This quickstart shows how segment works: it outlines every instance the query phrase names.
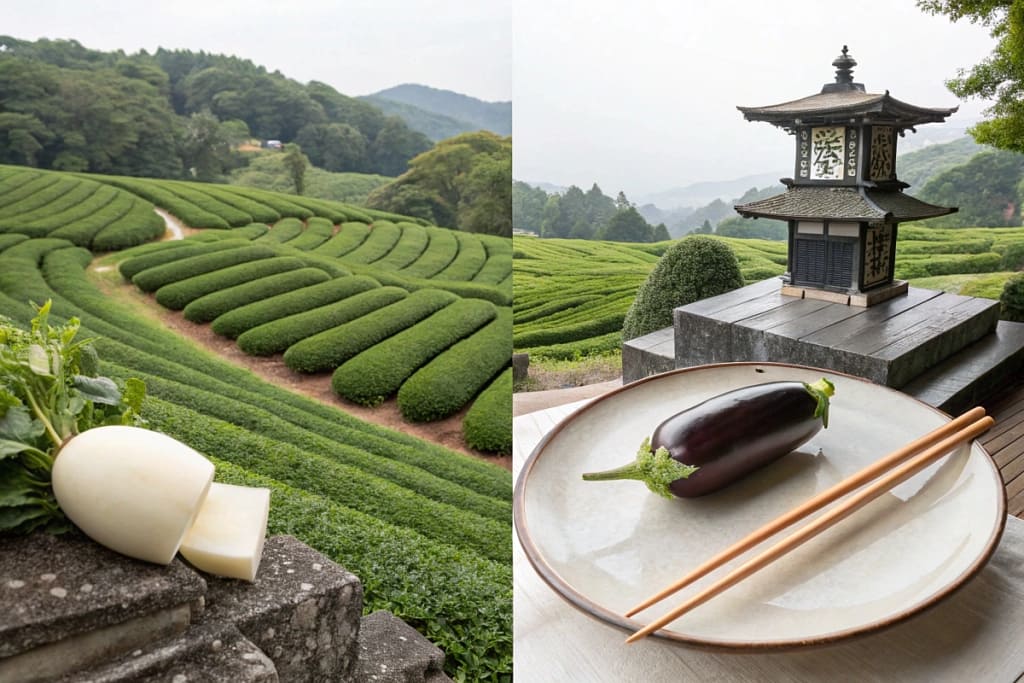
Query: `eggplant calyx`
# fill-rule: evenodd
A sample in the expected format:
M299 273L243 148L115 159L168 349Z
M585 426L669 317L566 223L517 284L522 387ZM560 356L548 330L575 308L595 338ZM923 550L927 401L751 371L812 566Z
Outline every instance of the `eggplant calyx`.
M590 481L630 479L642 481L652 492L669 499L674 498L669 487L675 480L687 478L700 468L679 462L672 458L666 448L662 447L652 452L649 436L644 441L638 452L636 460L621 467L605 471L583 474L583 480Z
M828 428L829 402L830 397L834 395L835 391L834 384L826 378L824 378L811 384L804 382L804 387L817 403L813 417L820 417L824 428Z

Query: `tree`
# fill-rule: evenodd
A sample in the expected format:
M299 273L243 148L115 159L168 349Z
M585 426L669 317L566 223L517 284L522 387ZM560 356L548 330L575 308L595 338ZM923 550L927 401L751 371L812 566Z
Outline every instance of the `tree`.
M498 235L505 237L512 237L512 186L510 182L512 172L511 165L513 159L509 156L504 158L484 158L478 162L460 184L460 194L457 211L457 225L461 230Z
M994 104L984 113L990 118L975 125L969 131L977 142L1024 153L1024 3L1008 0L918 0L918 6L930 14L945 14L954 22L964 19L989 27L997 43L991 55L969 69L960 71L957 77L947 81L946 86L960 98L975 97L994 100Z
M230 145L222 134L222 127L216 116L207 110L191 114L187 121L182 142L182 156L186 166L192 173L196 179L207 182L213 180L225 170L230 154Z
M542 189L533 187L523 181L514 181L512 188L512 213L513 227L519 230L535 232L539 235L545 206L548 200L548 194Z
M650 242L652 237L652 228L633 206L617 210L599 232L599 238L604 240L622 242Z
M303 195L305 187L304 182L306 170L309 165L309 160L302 152L300 147L293 143L287 143L283 149L285 165L292 180L295 190L295 194Z
M664 223L660 223L654 227L651 241L654 242L669 241L671 237L668 231L667 227Z
M728 245L714 238L703 236L689 236L675 243L667 249L639 289L636 297L628 309L624 320L623 339L629 340L672 325L672 312L675 308L740 287L744 282L736 257Z

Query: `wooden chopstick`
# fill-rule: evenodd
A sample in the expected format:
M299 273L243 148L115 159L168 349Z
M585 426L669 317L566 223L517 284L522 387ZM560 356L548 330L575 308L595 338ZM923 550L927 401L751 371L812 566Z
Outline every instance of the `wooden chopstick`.
M708 560L663 590L645 600L625 613L628 618L680 590L775 534L879 476L905 460L984 416L986 411L979 406L894 451L817 495L798 507L771 521Z
M630 643L643 638L734 585L803 543L813 538L873 500L926 467L961 443L974 438L990 428L994 421L991 417L982 417L964 428L948 436L897 467L883 477L855 494L834 508L795 532L759 555L745 563L663 616L632 634L625 642Z

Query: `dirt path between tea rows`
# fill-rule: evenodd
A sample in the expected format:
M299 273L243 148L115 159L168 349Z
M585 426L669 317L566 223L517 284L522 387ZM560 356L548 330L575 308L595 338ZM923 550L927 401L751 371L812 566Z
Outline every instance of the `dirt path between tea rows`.
M361 420L418 437L472 457L511 469L511 456L496 456L483 453L467 446L462 435L462 420L468 408L446 419L428 423L412 423L403 418L394 397L374 408L367 408L340 398L331 390L331 373L304 375L294 372L284 364L281 356L259 357L246 355L237 346L234 340L216 335L208 324L197 324L185 319L181 312L168 310L156 303L153 295L144 293L110 272L113 267L100 261L92 264L91 269L104 276L94 278L98 286L106 293L130 305L137 311L158 322L178 335L189 339L235 365L247 369L270 383L335 407ZM169 228L162 239L178 239L198 231L183 225L172 215L157 210Z

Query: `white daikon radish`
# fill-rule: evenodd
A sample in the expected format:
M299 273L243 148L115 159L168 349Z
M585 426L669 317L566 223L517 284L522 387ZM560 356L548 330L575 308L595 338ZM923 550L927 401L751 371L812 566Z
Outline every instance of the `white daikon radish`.
M124 555L160 564L168 564L175 556L187 531L191 526L212 483L214 465L205 457L186 445L164 434L138 427L117 425L96 427L75 436L63 444L52 468L52 483L56 500L68 518L93 540Z
M180 547L180 554L199 570L225 577L254 581L260 561L266 532L270 499L270 489L239 486L214 482L192 526L187 533Z

